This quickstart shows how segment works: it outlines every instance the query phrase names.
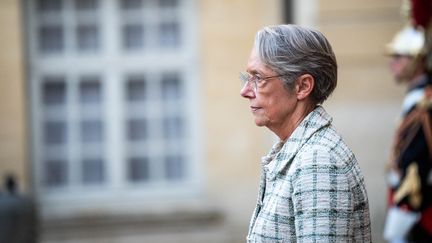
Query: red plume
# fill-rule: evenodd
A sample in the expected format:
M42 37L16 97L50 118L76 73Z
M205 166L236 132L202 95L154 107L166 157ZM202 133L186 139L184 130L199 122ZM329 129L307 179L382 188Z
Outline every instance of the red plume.
M413 24L416 26L421 26L426 29L432 17L432 0L411 0L412 4L412 12Z

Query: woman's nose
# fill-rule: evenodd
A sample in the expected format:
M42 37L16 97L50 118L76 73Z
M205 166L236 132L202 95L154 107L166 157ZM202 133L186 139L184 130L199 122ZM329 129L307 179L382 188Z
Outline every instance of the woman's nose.
M244 84L240 91L240 95L245 98L251 98L255 97L255 94L253 90L249 84L249 82L248 82Z

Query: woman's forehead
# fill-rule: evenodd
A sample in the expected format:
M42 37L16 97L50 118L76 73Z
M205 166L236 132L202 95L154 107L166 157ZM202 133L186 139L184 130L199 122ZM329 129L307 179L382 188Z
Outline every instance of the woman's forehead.
M273 70L270 68L263 62L261 60L259 57L258 53L253 49L248 60L247 68L246 70L250 73L252 74L257 73L273 73Z

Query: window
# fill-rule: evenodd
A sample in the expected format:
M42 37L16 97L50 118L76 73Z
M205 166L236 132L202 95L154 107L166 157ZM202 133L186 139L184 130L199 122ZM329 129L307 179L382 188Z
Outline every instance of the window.
M77 37L77 49L81 51L95 51L98 49L99 43L99 36L98 27L95 25L81 25L77 27L76 35Z
M147 85L145 80L143 76L139 77L132 77L127 80L127 90L126 90L129 103L130 102L135 102L144 101L146 98L146 87Z
M41 12L59 11L62 9L62 5L63 5L61 0L38 0L37 3L37 9Z
M76 0L75 3L76 10L81 11L93 11L97 9L98 7L98 0Z
M64 38L63 29L61 26L53 24L54 25L47 26L49 25L41 26L39 29L39 46L40 52L45 53L59 52L63 51L64 47Z
M71 208L86 205L106 205L124 200L144 197L148 200L162 196L195 194L199 187L199 134L196 130L199 114L195 100L197 89L195 60L196 52L194 22L194 0L41 0L33 1L27 0L29 40L30 72L29 83L31 91L32 137L34 172L37 193L47 214L62 206Z
M144 45L144 27L140 24L127 24L123 26L123 45L125 49L130 50L138 49L143 47Z
M55 187L64 186L67 182L68 178L67 171L67 161L66 161L59 159L57 160L53 159L49 159L45 161L44 173L45 171L44 178L45 183L44 185L48 187Z
M64 78L60 77L49 77L44 80L43 84L42 97L43 95L44 104L48 106L57 105L64 105L65 103L66 93L66 89L65 85Z
M144 119L130 119L128 122L128 140L133 141L145 140L148 136L148 131L146 124L146 120Z
M45 121L44 132L45 135L44 142L47 145L65 144L67 139L66 138L66 126L65 121L47 121L46 123Z
M149 181L150 177L149 164L149 162L148 158L144 157L133 157L129 159L128 170L128 179L132 182L142 182Z
M82 160L82 180L84 184L99 184L104 182L105 175L104 170L104 164L102 159L100 158L88 158Z
M142 3L143 0L122 0L121 3L122 8L125 10L139 9L140 8L143 6Z
M168 51L174 49L179 49L183 47L181 42L183 37L182 34L186 29L182 29L184 21L181 20L185 18L185 13L180 10L185 7L181 1L171 0L122 0L120 5L121 9L122 36L123 48L126 50L139 50L144 52L152 50L163 51Z
M178 23L174 22L168 22L164 23L159 24L159 41L160 45L166 47L170 47L170 46L174 47L180 44L179 41L179 28Z

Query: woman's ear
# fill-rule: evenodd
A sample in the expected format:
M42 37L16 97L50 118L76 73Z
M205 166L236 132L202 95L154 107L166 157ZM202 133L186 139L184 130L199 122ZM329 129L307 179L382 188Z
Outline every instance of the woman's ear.
M311 93L314 87L314 79L312 75L308 74L303 74L297 79L296 84L296 95L298 100L302 100L308 97Z

